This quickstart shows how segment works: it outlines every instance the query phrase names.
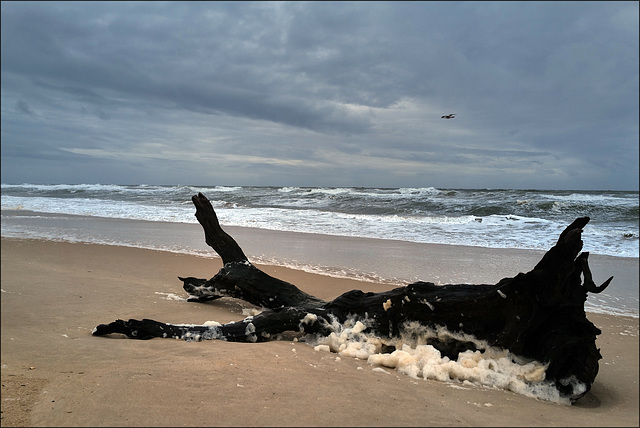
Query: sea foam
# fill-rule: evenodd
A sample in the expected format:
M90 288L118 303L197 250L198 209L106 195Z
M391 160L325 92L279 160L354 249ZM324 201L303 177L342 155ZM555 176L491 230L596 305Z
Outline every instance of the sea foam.
M457 384L473 385L501 389L534 398L566 405L570 404L570 399L560 395L554 383L545 379L547 366L537 361L523 359L507 350L490 346L484 341L479 340L470 335L452 332L443 327L435 328L426 327L414 322L406 323L399 338L382 338L367 332L366 322L352 318L343 324L334 321L332 325L334 331L327 336L309 335L302 339L317 351L334 352L340 356L366 360L370 366L391 368L414 379L435 380ZM431 338L445 339L450 338L474 343L479 350L460 352L456 361L441 355L440 351L425 343ZM580 395L585 391L586 386L575 379L567 379L567 384L571 383L574 387L574 395ZM382 353L383 346L394 346L395 350L390 353Z

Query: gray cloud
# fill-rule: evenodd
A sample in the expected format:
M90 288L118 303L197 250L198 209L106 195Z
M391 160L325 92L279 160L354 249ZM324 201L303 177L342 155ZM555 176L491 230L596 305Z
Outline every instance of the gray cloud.
M35 116L35 113L34 113L26 102L22 100L18 100L16 103L16 110L19 112L24 113L31 116Z
M638 2L4 2L2 2L2 181L159 182L295 185L595 188L638 189ZM441 114L458 113L455 120L440 120ZM62 165L75 165L76 176ZM36 158L38 169L29 167Z

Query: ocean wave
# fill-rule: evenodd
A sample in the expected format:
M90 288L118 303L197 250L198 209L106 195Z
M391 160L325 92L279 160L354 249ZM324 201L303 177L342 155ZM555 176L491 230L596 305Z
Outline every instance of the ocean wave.
M305 187L197 186L192 185L26 184L2 184L2 209L139 220L190 223L196 222L191 196L203 192L215 207L221 221L232 226L260 227L266 229L402 240L411 242L444 243L499 248L519 248L546 249L564 227L578 217L589 216L592 220L586 232L595 253L638 258L638 192L594 192L515 190L440 189L433 187L411 188Z
M413 196L418 195L439 195L444 192L434 187L428 187L426 188L402 188L398 189L399 193L403 195L409 195ZM455 192L449 194L449 196L453 195Z

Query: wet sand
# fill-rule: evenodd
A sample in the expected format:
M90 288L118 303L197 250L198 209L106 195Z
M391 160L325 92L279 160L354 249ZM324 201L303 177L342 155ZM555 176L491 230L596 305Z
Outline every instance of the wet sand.
M228 298L202 304L186 302L178 276L212 277L221 266L220 259L116 246L2 238L1 252L2 326L1 333L2 385L2 426L550 426L638 426L638 318L588 313L589 319L603 331L597 342L603 356L599 373L590 392L573 406L554 404L491 388L415 379L388 369L375 371L367 362L317 351L307 344L288 340L256 344L231 343L219 341L191 342L158 339L142 341L113 337L94 337L89 333L98 324L121 318L150 318L165 322L201 324L209 320L224 322L241 320L251 304ZM264 272L295 284L308 293L329 300L351 289L377 292L390 288L388 284L334 278L276 266L258 265ZM630 271L630 264L610 260L611 274L637 278L638 270ZM439 258L438 270L456 271L446 258Z

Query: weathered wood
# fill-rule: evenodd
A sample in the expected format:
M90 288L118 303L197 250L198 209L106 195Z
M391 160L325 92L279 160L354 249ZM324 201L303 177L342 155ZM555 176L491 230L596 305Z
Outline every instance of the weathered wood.
M584 306L588 292L597 293L605 289L613 277L600 286L594 284L588 264L588 253L580 253L582 246L581 233L589 218L578 218L562 232L557 242L530 272L503 279L496 284L458 284L438 285L421 281L380 293L366 293L354 289L327 303L299 289L294 285L268 275L251 264L238 245L220 226L212 206L203 194L192 197L196 210L196 215L205 232L205 240L222 258L224 265L214 277L208 280L189 277L180 279L191 301L206 301L226 296L241 299L265 309L262 313L244 320L216 326L173 325L150 320L120 320L97 326L93 335L120 333L132 338L176 337L186 339L217 339L246 342L268 341L275 335L289 331L326 335L334 331L335 321L342 323L353 317L366 321L367 331L384 338L399 337L410 322L432 327L445 326L449 331L469 334L494 346L510 350L513 354L547 364L546 377L553 381L562 395L576 401L589 390L598 372L598 365L601 355L594 342L601 331L587 319ZM431 339L428 343L455 360L459 352L477 348L473 342L448 338ZM573 391L572 380L577 380L587 386L585 391Z
M216 213L208 200L201 192L191 198L196 208L196 217L204 229L205 233L205 241L210 246L219 254L225 264L232 262L244 262L248 260L244 253L234 239L221 229Z

